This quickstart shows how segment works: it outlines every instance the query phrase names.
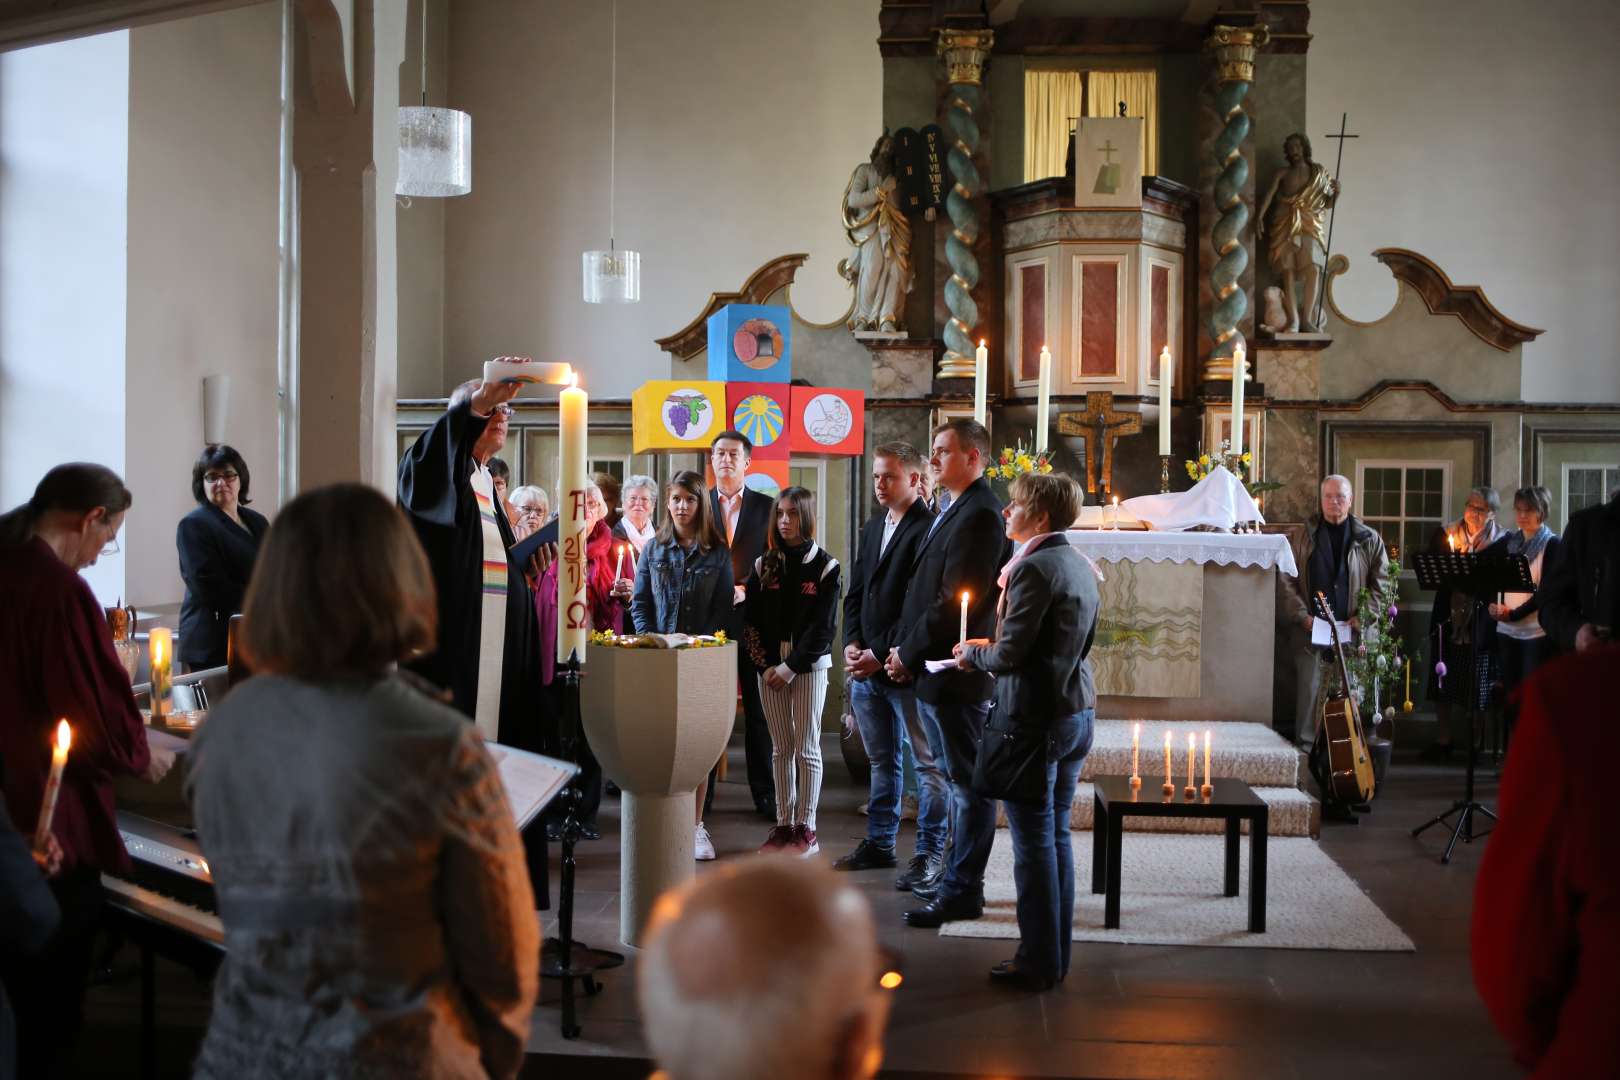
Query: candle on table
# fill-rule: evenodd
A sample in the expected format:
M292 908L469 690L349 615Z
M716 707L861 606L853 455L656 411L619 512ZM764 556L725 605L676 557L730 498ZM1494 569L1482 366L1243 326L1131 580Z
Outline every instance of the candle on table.
M149 634L151 720L160 722L167 711L168 701L172 680L172 658L173 654L172 631L165 627L154 627Z
M1159 382L1159 455L1168 456L1171 452L1171 421L1172 361L1168 345L1165 345L1160 355Z
M1112 499L1113 513L1113 527L1114 531L1118 531L1119 513L1119 498L1116 494Z
M1195 784L1195 759L1197 739L1197 732L1188 732L1187 767L1187 788L1190 792Z
M1240 343L1235 348L1232 364L1232 433L1230 453L1234 459L1241 459L1244 438L1243 429L1243 412L1247 367L1244 344Z
M1204 734L1204 784L1207 788L1211 783L1211 731L1207 728Z
M34 850L43 853L47 848L62 777L72 738L71 728L64 717L57 726L51 765L34 839Z
M1165 779L1165 788L1168 790L1172 789L1172 733L1167 730L1165 734L1164 747Z
M586 512L586 459L588 394L578 386L575 374L559 397L561 487L558 616L556 658L559 664L566 664L573 653L584 662L589 626L589 611L586 599L586 543L588 530Z
M985 341L981 340L975 354L974 415L975 421L982 425L986 423L987 373L988 354Z
M1139 763L1139 751L1141 728L1141 722L1136 722L1133 727L1133 762L1131 778L1131 786L1140 786Z
M1037 454L1046 451L1048 446L1048 421L1050 405L1051 377L1051 352L1044 344L1040 351L1037 396L1037 424L1035 436L1035 448Z
M961 615L959 640L965 642L967 638L968 610L970 597L969 592L965 591L961 594Z

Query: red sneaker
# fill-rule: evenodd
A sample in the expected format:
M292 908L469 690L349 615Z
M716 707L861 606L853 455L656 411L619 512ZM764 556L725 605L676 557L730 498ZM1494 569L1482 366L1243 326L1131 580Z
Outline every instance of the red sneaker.
M804 858L817 854L820 850L816 831L803 825L794 827L794 836L792 845L799 857Z
M779 851L795 845L795 829L791 826L778 825L772 828L766 840L759 850L760 855Z

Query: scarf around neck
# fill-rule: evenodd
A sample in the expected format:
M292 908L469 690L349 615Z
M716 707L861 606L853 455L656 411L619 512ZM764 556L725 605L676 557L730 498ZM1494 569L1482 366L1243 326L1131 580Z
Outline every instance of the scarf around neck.
M1515 530L1509 537L1507 544L1507 552L1511 555L1523 555L1532 564L1543 552L1547 544L1554 535L1551 529L1544 522L1533 535L1527 538L1521 530Z

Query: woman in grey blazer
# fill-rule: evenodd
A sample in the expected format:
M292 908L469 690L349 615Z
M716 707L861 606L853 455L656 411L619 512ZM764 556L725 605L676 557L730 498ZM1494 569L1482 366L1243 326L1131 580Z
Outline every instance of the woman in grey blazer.
M1080 486L1063 474L1026 474L1015 479L1004 514L1007 536L1020 546L1003 571L995 641L971 638L953 650L960 668L986 671L996 675L994 706L988 727L1032 727L1045 730L1047 748L1045 798L1037 802L1004 801L1013 844L1020 945L1015 957L991 970L993 980L1025 989L1046 990L1065 977L1069 966L1074 898L1074 868L1068 818L1083 760L1091 748L1096 697L1089 660L1099 605L1098 580L1088 561L1067 542L1064 532L1078 516L1082 498Z

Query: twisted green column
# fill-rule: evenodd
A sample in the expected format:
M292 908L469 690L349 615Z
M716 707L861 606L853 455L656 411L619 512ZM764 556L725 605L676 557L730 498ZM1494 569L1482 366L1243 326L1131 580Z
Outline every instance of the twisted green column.
M949 138L947 160L953 182L945 203L951 228L946 240L946 260L952 272L943 290L949 317L943 332L945 347L937 372L940 378L974 378L975 368L975 343L972 336L981 316L973 293L981 280L980 267L974 248L981 234L980 209L976 202L985 187L975 160L980 144L979 114L983 101L982 72L993 43L993 31L987 30L940 30L937 51L944 58L949 86L943 123Z
M1213 51L1217 64L1217 87L1214 104L1223 126L1211 149L1220 171L1213 185L1213 199L1219 216L1211 229L1211 243L1217 258L1209 273L1213 300L1208 320L1213 346L1204 366L1204 379L1231 380L1231 356L1241 337L1238 325L1248 311L1248 299L1239 282L1250 261L1242 238L1252 215L1243 195L1251 169L1242 149L1253 124L1242 106L1252 84L1256 50L1270 39L1266 28L1215 26L1205 44Z

